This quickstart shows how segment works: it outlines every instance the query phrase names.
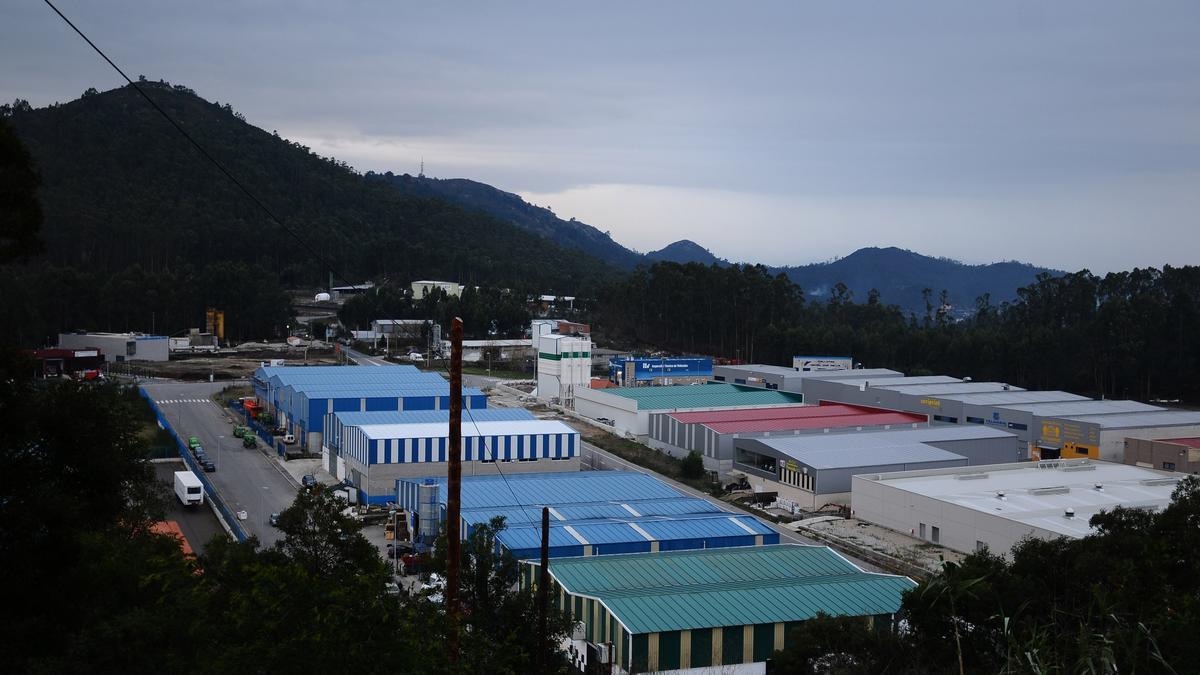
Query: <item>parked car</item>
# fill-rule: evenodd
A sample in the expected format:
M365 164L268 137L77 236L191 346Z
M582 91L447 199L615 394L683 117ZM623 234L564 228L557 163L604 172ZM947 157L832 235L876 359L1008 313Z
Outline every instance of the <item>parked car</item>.
M205 461L201 463L201 465L205 472L214 472L217 470L215 465L210 461Z
M200 440L195 436L189 436L188 440L188 444L189 448L195 448L200 446Z
M306 488L313 487L316 483L315 477L311 474L307 474L302 477L302 486Z
M283 436L282 441L285 444L293 444L297 441L294 435L289 433Z
M195 458L198 464L202 464L210 460L209 459L206 453L202 451L195 453Z
M280 514L281 513L275 512L270 514L268 521L272 527L277 527Z
M199 445L196 445L191 448L193 455L197 456L204 453L205 451L203 447Z
M243 438L249 431L247 427L242 425L236 425L233 430L233 436L237 438Z
M402 556L412 554L414 551L413 545L408 542L400 542L396 543L391 543L387 544L387 556L389 559L393 559L398 555Z

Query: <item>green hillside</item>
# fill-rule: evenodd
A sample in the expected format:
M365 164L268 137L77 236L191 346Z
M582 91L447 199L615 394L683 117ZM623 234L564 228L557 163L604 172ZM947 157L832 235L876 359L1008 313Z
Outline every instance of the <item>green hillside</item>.
M142 81L150 95L326 261L317 258L274 223L193 148L129 86L101 93L90 90L80 99L35 110L22 102L0 109L30 151L42 179L45 255L20 268L5 269L2 291L21 295L8 336L26 342L72 327L170 332L197 325L207 304L225 308L233 334L246 337L267 335L286 318L279 287L322 284L332 270L348 282L371 278L401 281L431 277L545 293L580 294L608 277L611 268L504 221L430 197L411 197L356 173L351 167L249 124L227 104L206 101L185 87Z

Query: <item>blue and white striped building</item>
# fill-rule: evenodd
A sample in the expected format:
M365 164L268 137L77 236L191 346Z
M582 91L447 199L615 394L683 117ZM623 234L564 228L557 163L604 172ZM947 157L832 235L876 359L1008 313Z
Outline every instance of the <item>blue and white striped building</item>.
M329 442L322 449L327 468L338 478L347 479L359 488L363 501L381 503L394 499L397 478L446 474L449 454L448 414L445 410L383 413L346 412L326 414L326 423L330 429ZM461 456L464 476L524 472L579 471L579 433L562 422L537 419L526 410L482 409L463 412Z

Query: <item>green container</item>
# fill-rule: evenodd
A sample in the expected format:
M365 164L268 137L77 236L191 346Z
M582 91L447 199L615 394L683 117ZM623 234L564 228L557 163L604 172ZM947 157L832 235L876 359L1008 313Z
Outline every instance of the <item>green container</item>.
M234 427L233 433L234 437L243 438L248 430L247 427L239 425Z
M257 444L257 439L254 435L250 434L243 435L243 446L246 448L256 448Z

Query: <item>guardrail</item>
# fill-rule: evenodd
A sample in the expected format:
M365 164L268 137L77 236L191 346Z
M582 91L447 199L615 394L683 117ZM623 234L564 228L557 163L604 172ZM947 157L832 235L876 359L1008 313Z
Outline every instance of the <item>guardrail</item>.
M173 439L181 457L188 468L199 478L203 485L210 501L215 505L219 516L227 528L239 542L247 540L248 536L245 530L232 512L225 504L207 477L204 471L196 462L185 442L171 425L161 411L157 403L144 388L139 386L138 389L141 396L146 399L155 415L159 424Z

